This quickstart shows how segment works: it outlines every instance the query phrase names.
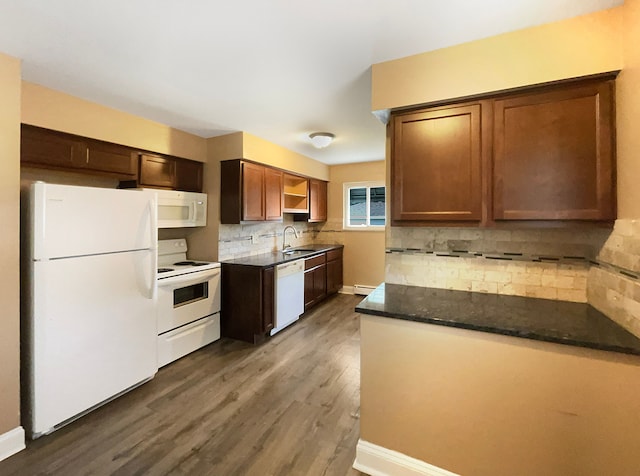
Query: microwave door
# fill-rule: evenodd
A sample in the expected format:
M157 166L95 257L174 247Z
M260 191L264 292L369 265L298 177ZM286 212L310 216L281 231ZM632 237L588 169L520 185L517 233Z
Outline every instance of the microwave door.
M180 200L172 201L165 200L160 204L158 206L158 222L160 228L169 228L190 226L192 211L189 203Z

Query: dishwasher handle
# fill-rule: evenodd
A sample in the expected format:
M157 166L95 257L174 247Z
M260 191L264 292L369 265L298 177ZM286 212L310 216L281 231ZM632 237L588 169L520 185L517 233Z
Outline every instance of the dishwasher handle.
M276 266L276 279L284 277L293 274L300 273L304 273L304 259L294 261L290 262L281 264Z

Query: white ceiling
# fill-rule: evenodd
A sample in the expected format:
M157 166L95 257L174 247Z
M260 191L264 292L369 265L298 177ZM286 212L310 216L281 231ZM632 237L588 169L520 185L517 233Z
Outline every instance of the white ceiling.
M620 5L622 0L330 0L319 1L297 0L0 0L0 51L22 59L23 79L207 137L243 130L327 164L384 159L384 126L370 114L370 68L371 64ZM337 136L330 148L319 150L312 148L306 136L313 131L331 131Z

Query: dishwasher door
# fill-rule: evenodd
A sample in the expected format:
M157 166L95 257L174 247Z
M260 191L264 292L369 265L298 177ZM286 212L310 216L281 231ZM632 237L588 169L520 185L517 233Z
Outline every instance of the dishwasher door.
M275 290L276 294L275 311L275 325L269 334L273 335L297 320L304 311L304 259L293 261L276 266L276 277Z

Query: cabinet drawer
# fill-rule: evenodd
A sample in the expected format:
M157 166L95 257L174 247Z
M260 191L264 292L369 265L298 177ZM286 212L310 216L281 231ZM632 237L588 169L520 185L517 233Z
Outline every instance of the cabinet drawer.
M323 254L311 258L305 259L305 270L308 270L317 266L319 266L325 264L326 260L326 255L324 252Z
M333 250L327 251L326 256L326 260L329 261L337 260L342 258L342 249L335 249L337 250Z

